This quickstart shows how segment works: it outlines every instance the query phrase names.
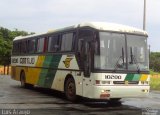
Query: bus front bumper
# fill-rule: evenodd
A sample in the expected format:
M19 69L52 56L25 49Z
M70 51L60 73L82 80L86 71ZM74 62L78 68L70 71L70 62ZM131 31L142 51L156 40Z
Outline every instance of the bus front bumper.
M145 86L92 86L94 87L94 91L93 89L91 93L92 94L90 98L95 99L103 99L118 98L131 98L140 97L144 97L148 96L150 88L151 87L147 85Z

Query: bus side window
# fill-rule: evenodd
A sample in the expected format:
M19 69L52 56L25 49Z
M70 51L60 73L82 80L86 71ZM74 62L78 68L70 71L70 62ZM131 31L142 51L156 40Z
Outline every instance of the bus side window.
M74 34L72 33L65 33L67 34L63 34L62 37L61 50L62 51L72 51L73 40Z
M16 54L17 52L17 43L15 42L13 42L13 45L12 54Z
M59 50L59 36L58 35L56 36L50 36L48 42L48 52L55 52Z
M37 51L36 49L37 53L41 53L45 51L45 44L44 46L45 42L45 38L38 38L37 43Z
M13 47L12 54L15 55L16 54L17 55L21 54L20 50L21 52L21 42L13 42Z
M35 45L36 47L36 39L31 39L33 40L29 40L28 43L28 52L30 53L34 53L36 48Z
M21 54L21 50L22 42L19 42L18 45L18 54Z
M23 54L27 53L27 41L22 41L21 44L21 53Z

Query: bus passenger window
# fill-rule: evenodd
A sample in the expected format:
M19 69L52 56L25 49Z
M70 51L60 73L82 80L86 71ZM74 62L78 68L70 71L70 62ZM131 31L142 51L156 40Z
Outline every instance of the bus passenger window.
M44 52L44 48L45 38L39 38L37 42L37 52L39 53Z
M68 34L63 34L62 37L61 50L62 51L72 51L72 47L73 37L73 33L66 33Z
M55 52L59 50L59 40L58 36L51 36L50 38L49 36L48 45L48 52Z
M19 42L18 45L18 54L21 54L22 42Z
M28 42L28 52L30 53L34 53L35 49L35 46L36 40L34 39L30 40Z
M27 53L27 41L22 41L21 44L22 45L21 48L21 53L23 54Z
M13 42L12 54L17 54L18 52L18 43Z

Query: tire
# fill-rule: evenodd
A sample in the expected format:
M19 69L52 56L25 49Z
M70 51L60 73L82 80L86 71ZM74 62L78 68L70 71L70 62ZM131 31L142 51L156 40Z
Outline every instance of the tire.
M22 71L20 77L21 87L25 88L26 86L26 82L25 73L23 72Z
M65 95L67 99L73 102L75 102L77 97L76 94L76 89L75 82L73 78L68 78L66 82L65 83Z
M112 98L109 100L114 101L120 101L121 98Z
M116 103L120 103L120 99L122 98L111 98L109 101L109 103L113 104Z
M21 87L25 88L29 88L29 89L33 88L33 85L31 84L26 83L26 79L24 71L23 73L22 71L20 77Z

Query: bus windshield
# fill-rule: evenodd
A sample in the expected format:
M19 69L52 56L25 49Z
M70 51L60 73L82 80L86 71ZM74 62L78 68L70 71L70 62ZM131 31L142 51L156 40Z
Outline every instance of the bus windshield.
M103 32L99 32L99 38L96 40L95 45L94 64L95 69L114 70L127 70L127 69L131 71L148 71L149 69L149 59L147 45L147 37L143 36L126 34L117 33Z

